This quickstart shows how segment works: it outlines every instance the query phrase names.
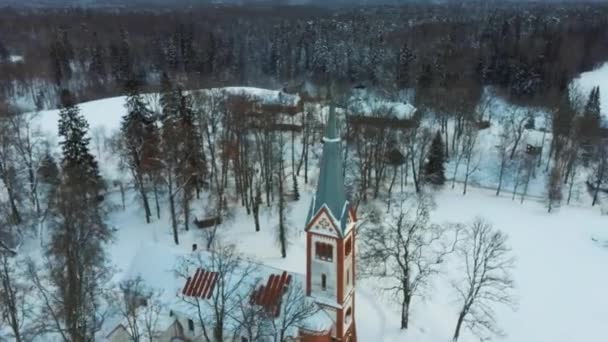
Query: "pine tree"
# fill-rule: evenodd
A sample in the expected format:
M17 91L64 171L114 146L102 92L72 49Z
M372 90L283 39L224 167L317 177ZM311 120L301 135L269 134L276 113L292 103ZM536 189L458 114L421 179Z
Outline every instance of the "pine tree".
M600 119L600 111L601 113L600 104L600 90L599 86L593 88L590 93L589 97L584 110L584 116L589 118Z
M85 182L88 188L92 189L98 193L103 187L103 182L99 170L98 164L94 156L90 153L89 146L90 139L87 135L89 126L85 118L81 115L79 107L75 103L73 96L68 90L63 90L61 94L61 101L62 107L59 114L59 134L62 139L60 143L63 152L62 167L66 177L74 180Z
M91 63L90 61L89 71L96 82L101 83L105 80L106 76L106 72L104 51L103 47L99 41L97 33L93 33L93 45L91 55Z
M70 79L72 74L71 65L70 67L71 56L73 56L73 51L67 37L67 33L57 32L53 40L50 45L50 55L51 69L53 72L55 82L58 86L63 82Z
M48 150L43 157L42 161L38 170L38 175L42 183L46 184L50 184L57 185L60 172L56 162L52 155Z
M162 109L162 128L161 133L160 156L162 160L162 171L163 179L167 187L168 194L173 235L175 244L179 244L177 211L176 202L177 195L180 190L180 174L182 163L182 153L184 152L182 134L180 130L179 114L177 106L178 100L177 92L173 90L169 78L164 72L161 79L162 87L161 103Z
M415 56L409 47L405 43L399 51L398 61L397 68L398 66L397 75L397 83L398 87L402 89L410 86L415 82L412 82L412 76L410 73L411 66L413 61L415 60Z
M62 105L59 122L59 132L63 154L61 173L57 189L52 195L50 210L50 239L47 248L47 259L46 263L49 279L48 286L52 286L52 290L47 288L47 282L33 281L40 291L53 293L43 304L42 313L52 318L66 340L75 341L93 341L100 328L98 307L102 298L103 285L110 277L104 246L111 238L111 232L105 222L105 212L99 200L99 191L102 185L97 162L89 150L88 125L75 103L74 99L68 91L64 90L61 95ZM38 269L31 267L29 272L38 280ZM51 175L55 172L50 158L47 172Z
M135 181L135 183L143 203L147 223L150 223L151 212L147 193L145 187L145 177L150 176L158 160L157 141L157 134L155 124L151 113L139 92L138 82L133 79L126 84L127 96L126 103L127 113L123 118L121 130L122 134L121 138L122 145L121 152L123 159L130 169Z
M178 102L177 107L177 118L180 137L177 142L182 146L179 149L178 164L178 182L182 190L182 207L184 215L185 229L189 229L190 204L194 190L198 194L200 190L199 186L202 182L202 175L204 167L200 151L201 139L198 129L195 124L194 112L192 106L192 101L191 96L184 91L181 87L177 87L175 94Z
M175 91L171 80L166 72L163 72L161 76L161 93L160 102L162 109L162 119L164 120L165 117L174 117L177 113L177 99Z
M437 132L432 142L431 146L425 167L425 177L426 181L432 184L437 185L443 185L445 182L445 171L444 164L445 160L444 151L444 147L440 132Z
M0 62L3 62L8 60L10 56L9 50L6 47L0 39Z

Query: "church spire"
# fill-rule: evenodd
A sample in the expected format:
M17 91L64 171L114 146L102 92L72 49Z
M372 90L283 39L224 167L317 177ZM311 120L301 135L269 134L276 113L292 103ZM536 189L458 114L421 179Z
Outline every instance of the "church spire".
M348 212L348 204L344 186L343 167L341 149L341 141L338 132L336 120L335 107L331 104L328 119L323 140L324 143L316 194L315 198L313 202L309 219L316 215L323 206L326 206L333 217L337 222L335 222L342 232L345 231Z

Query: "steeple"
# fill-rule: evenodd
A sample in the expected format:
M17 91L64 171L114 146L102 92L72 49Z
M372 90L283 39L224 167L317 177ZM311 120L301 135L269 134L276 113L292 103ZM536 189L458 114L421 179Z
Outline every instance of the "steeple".
M316 194L312 204L308 219L308 221L321 210L322 206L326 206L330 213L336 221L335 223L343 233L346 227L348 211L348 203L345 192L341 148L341 140L338 132L336 120L335 107L331 105L323 139L324 143Z
M306 257L307 264L306 273L306 293L314 299L328 315L334 319L335 324L329 339L312 339L316 341L331 341L356 342L355 305L356 269L355 249L357 232L356 227L357 223L356 214L346 198L344 182L340 135L338 131L335 108L331 105L323 139L323 149L316 193L311 204L306 226Z

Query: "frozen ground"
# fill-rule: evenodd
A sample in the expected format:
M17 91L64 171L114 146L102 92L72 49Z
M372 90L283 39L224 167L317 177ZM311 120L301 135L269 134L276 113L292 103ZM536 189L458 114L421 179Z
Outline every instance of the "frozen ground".
M600 86L600 98L602 114L605 123L608 123L608 63L605 63L600 67L596 70L584 73L575 81L579 87L582 92L586 95L588 95L592 88L596 86Z
M608 312L608 297L606 293L608 249L592 241L593 237L608 237L607 218L600 215L598 211L587 208L561 208L556 214L548 215L542 203L529 201L522 205L506 197L495 197L492 191L474 189L464 197L458 189L443 191L436 196L437 208L432 217L435 222L467 222L478 216L483 216L508 235L517 261L514 277L516 282L516 294L520 303L517 311L498 309L498 321L508 335L505 341L566 342L584 341L601 342L608 332L605 323ZM454 273L451 269L454 264L447 263L445 275L437 279L430 298L426 301L417 300L414 304L412 328L406 334L398 330L399 319L397 303L375 291L373 282L361 281L357 291L357 317L358 331L361 341L396 342L400 341L441 342L449 340L456 321L457 311L450 283ZM254 232L253 220L240 209L235 213L235 218L221 229L221 237L224 241L236 243L240 251L251 258L272 266L300 273L305 271L305 240L302 231L307 207L314 188L307 186L300 201L291 203L289 218L292 230L292 242L286 259L281 258L275 240L276 215L272 208L266 210L262 216L262 232ZM167 212L163 214L163 219L148 225L144 224L140 208L135 203L124 212L118 211L111 215L111 224L117 228L116 242L110 247L110 253L120 272L125 269L141 243L150 241L173 246ZM198 231L181 232L182 242L178 248L188 251L192 243L203 244ZM477 341L472 336L464 335L462 341ZM205 202L197 202L197 208L203 207Z
M510 199L510 193L498 198L493 195L494 191L472 188L464 197L458 183L454 191L448 186L436 196L437 208L431 215L435 222L467 222L481 215L509 235L517 263L514 275L517 283L516 293L521 301L517 312L498 309L498 321L507 334L506 342L603 342L607 336L608 296L606 292L608 251L600 241L608 241L608 219L600 215L599 210L583 206L563 207L549 216L543 203L528 199L523 205ZM376 292L371 281L360 281L357 291L357 322L360 341L392 342L396 341L439 342L449 341L456 321L456 306L450 284L454 271L447 263L445 275L437 279L432 296L426 301L416 300L412 314L412 327L406 334L398 329L399 319L396 301ZM301 200L291 204L288 216L292 228L291 245L286 259L281 259L275 242L276 212L268 207L262 216L262 232L255 233L253 222L242 209L237 209L233 220L222 227L221 239L237 244L241 252L252 258L276 267L303 273L305 269L305 257L303 227L305 217L314 186L301 185ZM112 261L116 264L118 272L115 279L119 279L142 241L173 245L167 212L162 213L162 219L146 226L137 197L132 193L128 193L127 210L118 209L110 215L110 224L117 229L116 239L109 249ZM107 152L97 148L105 139L95 139L95 132L108 138L119 126L121 117L124 113L124 98L118 97L81 104L81 109L91 125L92 149L100 158L104 176L111 180L122 176ZM57 124L57 110L42 112L38 120L43 131L55 137ZM203 244L198 231L180 232L181 245L177 248L189 251L192 243ZM490 151L495 132L488 130L486 135L481 137L484 147ZM492 175L481 173L478 184L483 185ZM204 211L205 201L197 201L194 211ZM465 334L461 341L467 342L477 340ZM112 200L118 205L119 196L112 196ZM256 94L270 94L257 89ZM488 152L483 158L491 158Z

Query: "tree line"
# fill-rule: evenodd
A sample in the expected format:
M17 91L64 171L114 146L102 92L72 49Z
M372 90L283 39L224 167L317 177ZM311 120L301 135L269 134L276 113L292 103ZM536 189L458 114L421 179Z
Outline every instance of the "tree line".
M162 73L166 72L189 88L201 88L213 85L242 84L274 88L289 83L312 82L316 84L340 81L352 84L366 84L389 89L414 89L423 96L461 89L468 97L479 98L481 86L494 85L511 98L530 104L553 105L574 75L593 68L608 57L605 29L608 7L600 4L551 4L484 5L466 2L461 4L439 5L412 4L366 9L321 9L313 7L197 7L187 10L135 10L113 11L101 9L50 9L42 13L32 10L7 8L0 16L0 87L5 94L21 94L40 106L55 106L57 92L67 87L82 99L92 99L120 93L131 74L137 75L145 88L159 90L162 86ZM24 57L22 62L8 63L11 55ZM428 101L437 111L443 105Z

